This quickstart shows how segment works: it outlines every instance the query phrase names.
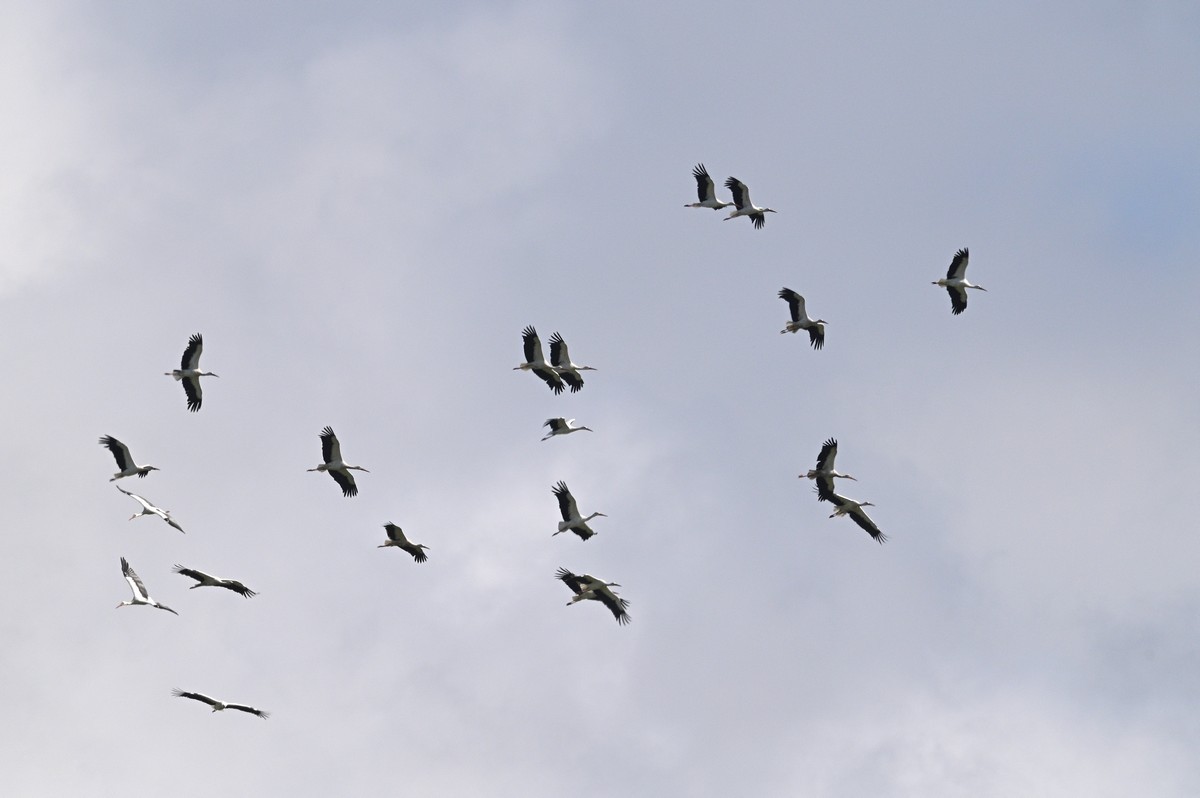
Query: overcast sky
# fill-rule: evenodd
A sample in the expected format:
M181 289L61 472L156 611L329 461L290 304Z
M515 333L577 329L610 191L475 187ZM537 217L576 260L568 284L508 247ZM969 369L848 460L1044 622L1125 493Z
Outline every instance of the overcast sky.
M0 586L0 791L12 795L146 794L596 796L1192 796L1200 794L1200 543L1196 486L1200 476L1200 279L1200 11L1190 3L555 3L7 3L0 26L0 352L8 463L0 500L7 578ZM557 396L516 367L526 324L567 338L574 361L595 366L582 393ZM890 541L880 547L797 480L829 436L840 440L841 491L863 500ZM693 203L695 163L748 183L755 203L776 208L762 231ZM112 434L161 471L118 483L173 511L187 535L145 517L107 481L116 467L97 437ZM620 582L633 622L623 628L595 601L569 607L557 567ZM370 468L350 500L316 466L323 426L335 428L348 461ZM192 333L204 333L205 406L193 415L170 371ZM788 334L780 287L797 289L829 327L822 352ZM985 286L957 318L937 280L962 246L971 247L970 279ZM593 540L559 535L552 486L563 479L595 522ZM122 555L178 615L123 607ZM258 597L189 587L175 563L243 580ZM175 687L263 707L269 721L170 697ZM430 547L427 564L379 546L388 520ZM539 442L549 416L576 418L596 432Z

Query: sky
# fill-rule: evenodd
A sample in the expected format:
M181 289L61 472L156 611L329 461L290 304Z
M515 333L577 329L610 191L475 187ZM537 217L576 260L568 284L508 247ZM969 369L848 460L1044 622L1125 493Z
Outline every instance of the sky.
M1200 12L1189 3L546 3L4 3L0 43L0 350L8 464L0 497L8 577L0 586L1 792L16 795L96 795L123 788L196 797L223 787L244 795L724 796L1200 795L1200 540L1197 535L1200 206ZM524 326L565 336L575 362L594 366L581 393L555 396L518 365ZM864 501L889 542L880 547L798 481L827 437L839 439L840 491ZM745 181L756 204L774 207L763 229L696 208L691 168ZM119 484L174 512L183 536L114 490L106 434L161 470ZM570 606L558 567L620 583L633 623L622 627L596 602ZM193 415L169 372L193 332L204 334L204 407ZM336 429L347 461L370 468L349 500L317 466L324 425ZM985 286L956 318L938 280L958 247L971 247L970 279ZM823 351L784 334L786 285L828 324ZM592 540L555 536L559 479L596 518ZM179 615L114 604L129 597L120 557ZM258 596L189 588L174 563L243 580ZM171 697L175 687L267 709L268 721ZM380 545L389 520L430 549L426 564ZM540 442L545 418L573 417L596 432Z

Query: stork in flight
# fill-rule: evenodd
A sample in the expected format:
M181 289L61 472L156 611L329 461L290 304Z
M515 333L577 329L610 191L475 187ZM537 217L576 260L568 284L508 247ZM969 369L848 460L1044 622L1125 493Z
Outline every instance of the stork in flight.
M131 600L120 602L116 607L140 605L147 605L179 615L176 611L150 597L143 583L124 557L120 557L122 572L132 591L133 595Z
M583 386L584 381L580 372L584 370L595 370L593 367L575 364L571 362L566 343L559 333L555 332L549 340L550 345L551 365L563 382L569 386L572 393L578 392Z
M326 426L320 434L322 444L323 463L314 468L307 469L308 471L327 472L340 486L345 497L352 497L357 495L358 491L354 478L350 471L357 470L369 473L368 469L355 465L350 465L343 462L340 450L340 444L331 426Z
M190 337L182 357L180 368L164 374L182 382L187 400L188 411L195 412L201 408L203 395L199 377L207 376L219 377L213 372L203 372L199 370L199 361L203 348L203 341L201 333L195 333Z
M967 309L967 288L987 291L981 286L970 283L965 277L965 273L969 259L969 249L965 247L957 251L947 272L947 276L931 283L946 288L952 303L952 315L959 315Z
M555 577L564 582L575 594L568 606L584 600L595 600L604 604L613 614L620 626L630 623L630 617L626 610L630 602L614 594L609 588L620 584L613 582L605 582L588 574L577 575L564 568L560 567Z
M424 551L428 547L423 544L415 544L409 541L399 526L389 522L384 525L388 540L377 547L396 547L410 554L417 563L423 563L428 559Z
M830 495L834 495L834 478L843 478L857 481L855 477L834 470L838 447L836 439L829 438L822 446L819 452L815 468L800 476L815 480L818 494L818 501L828 501Z
M794 333L800 330L807 330L812 348L819 350L824 346L825 330L824 325L828 323L823 319L812 320L806 312L805 298L793 290L785 287L779 291L778 296L788 302L791 320L780 332L785 333Z
M534 327L530 325L525 328L522 333L525 362L514 368L513 370L531 371L546 383L556 395L562 393L564 389L563 381L558 372L544 360L540 339Z
M552 489L558 501L563 521L559 522L557 531L552 536L568 531L572 531L585 541L596 534L586 522L595 517L607 517L604 513L595 512L585 518L581 517L574 498L563 481L559 481Z
M240 581L212 576L203 572L176 564L173 569L174 573L180 574L197 581L197 584L191 585L189 589L207 586L225 588L246 598L256 596L256 592L248 588Z
M549 428L550 432L541 439L543 441L555 436L569 434L578 431L593 431L585 426L573 426L576 419L565 419L560 417L546 420L543 426Z
M264 719L269 718L269 713L248 705L223 702L200 693L188 692L178 689L174 689L171 694L176 697L182 697L198 701L209 705L214 712L232 709L252 714Z
M185 532L180 525L172 518L169 512L155 506L143 497L138 495L124 489L119 485L114 486L124 494L133 498L142 506L142 510L138 513L131 516L129 520L149 515L155 515L159 517L169 525L183 533Z
M733 202L722 201L716 198L714 182L702 163L695 166L692 173L696 181L699 202L685 205L685 207L698 208L707 208L717 210L733 205Z
M732 193L736 210L724 219L729 220L741 216L747 216L752 220L754 228L761 229L765 224L765 212L777 212L770 208L762 208L754 206L751 202L747 186L739 180L731 176L725 181L725 185Z
M109 481L114 481L121 478L136 475L140 478L144 478L151 470L161 470L151 465L140 466L135 463L126 445L111 436L104 436L99 439L99 443L111 451L120 470Z
M881 544L888 539L862 508L866 506L876 506L870 501L855 501L823 487L823 483L819 479L817 488L819 499L833 503L837 509L829 517L848 516L874 539Z

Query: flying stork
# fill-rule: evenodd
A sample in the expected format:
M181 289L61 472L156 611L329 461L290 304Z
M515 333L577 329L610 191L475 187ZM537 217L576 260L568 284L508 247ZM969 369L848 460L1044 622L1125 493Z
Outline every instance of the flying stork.
M551 365L563 382L569 386L572 393L577 392L583 387L584 381L580 372L584 370L596 370L592 367L578 365L571 362L566 343L559 333L555 332L549 340L550 345Z
M788 302L791 317L791 321L780 331L782 333L794 333L802 329L808 331L811 345L814 349L819 350L823 347L825 334L824 326L827 322L823 319L814 320L807 316L804 297L789 288L784 287L779 291L778 296Z
M150 597L143 583L124 557L120 557L122 572L132 591L133 595L131 600L120 602L116 607L139 605L147 605L179 615L176 611Z
M202 390L199 378L203 376L219 377L213 372L203 372L199 370L199 361L203 348L203 341L201 333L195 333L190 337L182 357L180 368L163 374L172 377L177 381L181 381L186 394L188 410L194 413L201 408L202 400Z
M876 506L870 501L856 501L835 493L830 489L824 489L822 481L818 480L817 490L819 494L819 499L831 502L835 505L836 509L829 517L848 516L874 539L881 544L885 542L887 538L862 508L866 506Z
M733 202L722 201L716 198L714 182L702 162L695 166L692 173L696 180L699 202L685 205L685 207L698 208L707 208L717 210L733 205Z
M546 420L543 426L550 428L550 432L540 440L544 441L555 436L569 434L578 431L593 431L585 426L573 426L576 419L565 419L560 417Z
M427 560L427 556L423 550L429 548L423 544L415 544L409 541L399 526L389 522L384 525L388 540L377 547L396 547L410 554L417 563L422 563Z
M959 315L967 309L967 288L987 291L981 286L970 283L965 277L965 273L969 259L969 249L965 247L957 251L948 270L946 277L933 282L932 284L945 287L951 299L953 315Z
M558 523L558 529L552 536L568 531L572 531L585 541L596 534L586 522L595 517L607 517L604 513L595 512L585 518L581 517L574 498L563 481L559 481L552 489L558 501L563 521Z
M174 689L171 694L176 697L182 697L198 701L209 705L213 712L222 711L226 709L233 709L256 715L261 718L265 719L269 717L269 713L248 705L223 702L202 694Z
M155 515L159 517L169 525L184 533L182 528L170 515L169 511L164 510L155 506L143 497L138 495L124 489L119 485L114 486L124 494L133 498L142 506L142 510L138 513L131 516L129 521L147 515Z
M547 364L543 356L541 342L535 328L531 325L525 328L522 332L525 362L514 368L513 370L531 371L546 383L556 395L562 393L564 389L563 381L559 374L551 365Z
M843 478L857 481L855 477L836 471L834 465L837 454L838 442L830 437L822 446L819 452L815 468L800 476L815 480L818 494L818 501L828 501L830 495L834 495L834 478Z
M132 476L136 474L139 478L144 478L151 470L161 470L151 465L139 466L135 463L126 445L111 436L104 436L99 439L99 444L109 449L112 453L120 470L109 481L114 481L121 478Z
M350 465L343 462L338 439L330 426L326 426L320 434L324 462L316 467L307 471L327 472L341 486L344 497L352 497L357 495L358 491L354 478L349 470L357 470L369 473L368 469L355 465Z
M605 582L587 574L577 575L564 568L560 567L555 577L564 582L575 594L568 606L584 600L597 600L604 604L613 614L620 626L630 623L630 617L626 610L629 604L627 600L618 596L609 589L620 584L613 582Z
M765 212L777 212L770 208L759 208L752 204L747 186L739 180L731 176L725 181L725 185L732 193L736 210L724 219L729 220L741 216L749 216L755 228L760 229L765 226Z
M180 574L197 581L197 584L191 585L189 589L207 586L225 588L246 598L256 596L256 592L248 588L240 581L215 577L203 572L176 564L173 569L174 573Z

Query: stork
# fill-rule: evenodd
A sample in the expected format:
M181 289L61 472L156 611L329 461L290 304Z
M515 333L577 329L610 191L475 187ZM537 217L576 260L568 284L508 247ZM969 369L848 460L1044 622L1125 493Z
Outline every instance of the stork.
M564 383L568 385L572 393L577 392L583 387L584 381L580 372L584 370L596 370L592 367L574 364L570 359L566 343L559 333L555 332L549 340L550 345L551 365Z
M203 376L220 377L216 374L211 372L203 372L199 370L199 361L203 348L203 341L201 333L195 333L190 337L182 357L180 368L163 374L172 377L177 381L181 381L186 395L188 410L194 413L201 408L202 400L202 390L199 378Z
M736 210L724 219L729 220L741 216L747 216L752 220L754 228L761 229L765 224L765 212L777 212L770 208L759 208L752 204L747 186L739 180L731 176L725 181L725 185L732 193Z
M834 494L833 478L843 478L857 481L855 477L836 471L834 465L837 454L838 442L830 437L822 446L819 452L815 468L800 476L815 480L818 494L818 501L827 501L829 496Z
M717 210L733 205L735 203L718 200L715 196L715 189L714 182L702 162L695 166L692 172L697 184L699 202L685 205L685 207L698 208L707 208Z
M415 544L409 541L399 526L389 522L384 525L388 540L377 547L396 547L410 554L417 563L422 563L427 560L427 556L423 550L429 548L423 544Z
M613 614L620 626L630 623L630 617L626 610L630 602L614 594L609 588L620 584L613 582L606 582L587 574L577 575L564 568L560 567L555 576L564 583L576 594L566 606L585 600L595 600L604 604Z
M525 362L514 368L513 370L531 371L546 383L556 395L562 393L564 389L563 381L556 370L544 360L539 335L531 324L522 331Z
M862 508L866 506L876 506L870 501L856 501L835 493L830 489L824 488L822 483L819 479L817 488L819 499L833 503L837 509L829 517L848 516L874 539L881 544L885 542L887 538Z
M969 249L965 247L957 251L947 272L947 276L931 283L946 288L952 303L952 315L959 315L967 309L967 288L987 291L981 286L970 283L965 277L965 273L969 259Z
M147 605L179 615L176 611L150 597L145 586L136 573L129 565L125 558L121 557L122 572L132 591L133 595L131 600L120 602L116 607L140 605Z
M546 420L543 426L550 428L550 432L540 440L544 441L555 436L568 434L579 431L593 431L585 426L573 426L576 419L565 419L560 417Z
M573 532L585 541L596 534L586 522L595 517L607 517L604 513L595 512L585 518L581 517L574 498L563 481L559 481L552 489L558 501L563 521L558 523L558 529L552 536L559 534L568 530Z
M825 334L824 326L827 322L823 319L812 320L807 314L804 297L789 288L784 287L779 291L778 296L788 302L791 320L779 333L794 333L800 330L807 330L811 346L818 351L823 347Z
M170 515L169 511L164 510L155 506L143 497L138 495L124 489L119 485L114 486L124 494L133 498L142 506L142 510L138 513L131 516L129 520L133 520L140 517L150 515L155 515L159 517L169 525L184 533L182 528Z
M175 689L171 692L173 696L191 699L207 704L212 708L212 712L223 711L227 709L233 709L252 714L264 719L269 718L269 713L248 705L219 701L203 694Z
M357 495L358 491L354 478L350 471L357 470L369 473L368 469L355 465L350 465L343 462L340 450L340 444L334 432L330 426L326 426L320 434L324 462L316 467L307 471L327 472L341 486L344 497L352 497Z
M174 573L180 574L197 581L197 584L191 585L189 589L195 589L201 587L218 587L227 589L247 598L257 595L255 591L248 588L240 581L216 577L203 572L176 564L173 569Z
M120 470L109 481L114 481L121 478L136 475L140 478L144 478L151 470L161 470L151 465L140 466L135 463L126 445L111 436L104 436L99 439L99 443L111 451Z

